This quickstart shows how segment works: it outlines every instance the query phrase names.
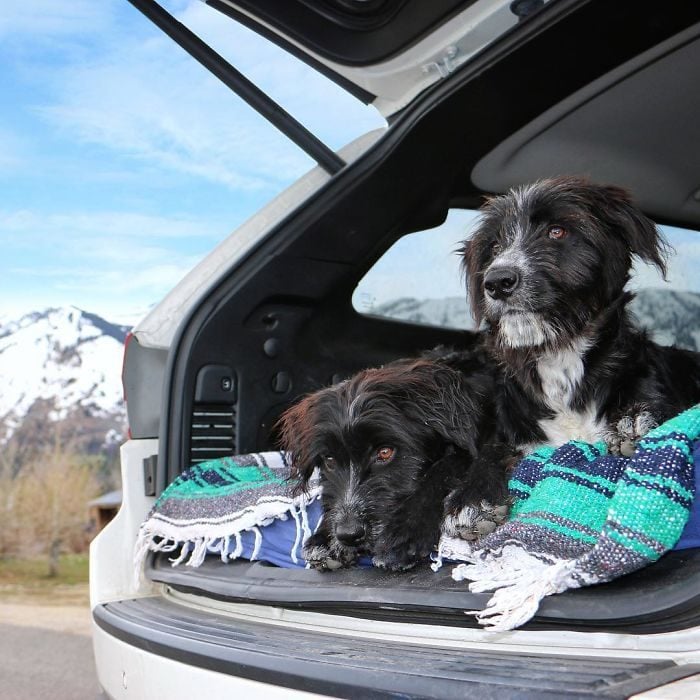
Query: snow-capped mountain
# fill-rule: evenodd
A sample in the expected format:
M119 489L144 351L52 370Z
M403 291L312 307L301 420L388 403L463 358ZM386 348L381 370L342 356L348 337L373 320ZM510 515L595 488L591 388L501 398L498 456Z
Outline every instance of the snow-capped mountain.
M16 320L0 322L0 443L6 440L31 416L41 415L43 419L55 423L68 420L75 422L77 415L95 426L96 419L108 432L110 424L118 432L123 427L125 412L122 396L121 371L123 344L128 327L112 324L98 316L73 307L63 307L27 314Z
M630 306L640 326L649 330L656 341L665 345L674 344L691 350L700 351L700 293L654 288L644 288L636 292L636 296ZM422 324L462 329L469 329L475 327L464 297L450 297L442 299L429 299L401 298L384 303L368 310L369 314Z
M648 288L639 291L631 304L631 308L640 326L649 329L657 342L666 345L674 344L691 350L700 351L700 293Z
M371 314L420 324L463 329L469 329L474 327L473 320L465 298L461 297L448 297L440 299L427 299L421 300L409 297L403 297L382 304L370 310Z

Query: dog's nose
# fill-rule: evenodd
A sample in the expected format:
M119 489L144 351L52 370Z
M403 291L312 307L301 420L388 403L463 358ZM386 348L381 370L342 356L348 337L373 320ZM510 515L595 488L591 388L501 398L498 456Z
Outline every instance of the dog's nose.
M335 534L337 539L343 544L351 546L359 544L364 538L366 533L364 525L358 521L351 521L347 522L341 522L336 527Z
M518 272L512 268L501 267L489 270L484 278L484 287L489 296L495 299L501 299L510 296L517 287L519 283L520 279Z

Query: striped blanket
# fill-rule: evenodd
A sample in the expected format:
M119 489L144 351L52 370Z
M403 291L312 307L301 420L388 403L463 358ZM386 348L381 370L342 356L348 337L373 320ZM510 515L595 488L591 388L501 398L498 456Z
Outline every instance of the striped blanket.
M471 592L495 591L484 610L472 612L481 624L499 632L521 626L535 614L543 597L570 589L606 582L651 564L676 545L689 519L695 491L694 443L700 436L700 404L649 432L639 443L631 459L608 454L604 443L592 444L571 441L558 448L542 447L520 462L508 485L514 502L509 521L479 543L475 550L460 541L443 538L439 551L440 558L465 561L452 570L454 580L469 580Z
M200 565L208 554L217 555L224 561L242 558L253 560L262 559L281 566L306 566L301 554L302 544L317 525L320 517L320 487L314 478L306 494L295 497L290 494L289 465L284 452L265 452L228 457L191 466L171 483L159 497L138 533L134 558L137 583L140 579L145 558L149 552L173 552L172 566L182 563L195 567Z

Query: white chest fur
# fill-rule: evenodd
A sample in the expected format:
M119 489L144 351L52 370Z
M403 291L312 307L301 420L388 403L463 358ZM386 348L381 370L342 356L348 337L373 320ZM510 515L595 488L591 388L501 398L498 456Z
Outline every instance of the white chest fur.
M571 406L577 388L581 383L584 373L583 358L590 342L585 339L579 339L569 348L546 354L539 359L537 367L545 403L555 414L554 418L538 421L547 438L548 442L553 445L560 445L569 440L575 439L590 442L594 442L603 438L605 433L605 423L596 419L596 406L590 405L583 410L574 410Z

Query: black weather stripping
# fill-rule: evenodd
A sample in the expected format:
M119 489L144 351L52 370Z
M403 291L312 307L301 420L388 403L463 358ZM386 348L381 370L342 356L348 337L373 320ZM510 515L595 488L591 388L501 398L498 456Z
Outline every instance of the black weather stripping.
M339 156L318 139L293 117L186 27L153 0L127 0L187 52L247 103L303 150L326 171L332 175L344 167L345 163Z

